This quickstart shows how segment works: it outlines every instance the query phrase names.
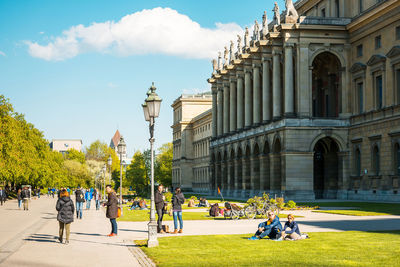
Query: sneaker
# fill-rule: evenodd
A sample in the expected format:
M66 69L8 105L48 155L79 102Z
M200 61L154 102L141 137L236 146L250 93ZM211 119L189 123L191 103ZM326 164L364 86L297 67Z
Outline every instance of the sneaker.
M61 244L63 241L63 240L60 236L58 239Z
M167 233L163 230L160 230L159 232L160 234L164 234Z
M66 240L65 243L65 245L68 245L69 244L69 240Z
M259 240L259 238L255 236L251 236L253 237L248 238L248 240Z
M273 239L273 241L282 241L282 237L281 237L277 239Z
M181 229L177 232L179 233L183 233L183 229Z

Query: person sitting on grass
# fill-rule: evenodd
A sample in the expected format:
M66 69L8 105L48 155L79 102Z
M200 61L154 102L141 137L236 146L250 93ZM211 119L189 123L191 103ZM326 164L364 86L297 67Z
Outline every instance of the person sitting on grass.
M135 208L140 208L139 205L139 201L136 197L132 204L130 208L130 210L137 209Z
M279 220L279 217L275 215L273 211L269 211L267 215L269 219L265 222L261 223L258 225L258 229L254 236L248 239L251 240L258 240L268 236L271 240L280 241L282 240L281 236L282 226Z
M297 222L294 221L294 216L291 214L287 215L288 221L285 223L284 228L282 232L282 238L286 240L298 240L302 239L301 233L298 226ZM289 230L286 229L290 228L289 229Z

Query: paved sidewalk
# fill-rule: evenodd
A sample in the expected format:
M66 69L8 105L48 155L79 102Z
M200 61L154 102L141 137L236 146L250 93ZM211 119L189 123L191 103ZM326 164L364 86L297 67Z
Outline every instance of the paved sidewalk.
M134 246L132 242L127 242L123 231L120 232L118 237L111 238L106 236L110 231L111 227L109 221L102 210L96 211L92 206L92 210L84 210L83 219L74 221L71 226L70 245L60 244L57 239L58 235L58 222L56 218L55 204L56 200L44 198L32 202L32 214L34 204L45 209L47 216L44 218L40 218L40 212L31 215L32 219L38 217L40 229L34 229L28 234L21 234L17 231L11 232L6 236L1 235L0 239L3 246L0 246L0 252L9 253L8 257L0 263L0 266L109 266L140 266L139 262L129 249ZM1 218L5 213L11 221L30 220L28 217L20 217L19 210L12 213L8 213L0 210ZM11 246L12 251L3 249L14 242L22 242L20 246ZM29 227L24 230L29 232ZM14 233L14 237L10 236Z

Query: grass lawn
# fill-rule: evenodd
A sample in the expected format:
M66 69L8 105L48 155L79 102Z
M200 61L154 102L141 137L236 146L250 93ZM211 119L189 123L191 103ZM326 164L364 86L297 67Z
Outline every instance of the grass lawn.
M246 239L251 235L226 235L204 236L188 236L159 238L159 246L154 248L148 248L144 245L146 241L136 241L143 251L159 266L292 266L400 266L400 231L388 232L368 232L348 231L350 232L326 233L310 233L310 239L299 241L290 241L276 242L268 240L250 241Z
M348 215L359 216L364 216L387 215L400 215L400 204L390 203L384 203L362 202L312 202L312 203L309 202L305 203L298 203L298 205L316 206L325 207L354 207L358 210L329 210L323 211L319 210L316 212L321 212L328 213Z

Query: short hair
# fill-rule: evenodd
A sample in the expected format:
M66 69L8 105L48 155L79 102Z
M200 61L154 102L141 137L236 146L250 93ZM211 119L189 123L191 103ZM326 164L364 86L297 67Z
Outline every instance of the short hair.
M287 218L289 219L290 217L293 221L295 218L293 214L288 214Z
M162 183L161 185L160 183L158 186L159 189L159 187L163 187Z
M109 184L107 185L106 186L106 187L111 188L113 187Z
M175 190L175 191L177 194L181 193L181 188L179 187L178 186Z

